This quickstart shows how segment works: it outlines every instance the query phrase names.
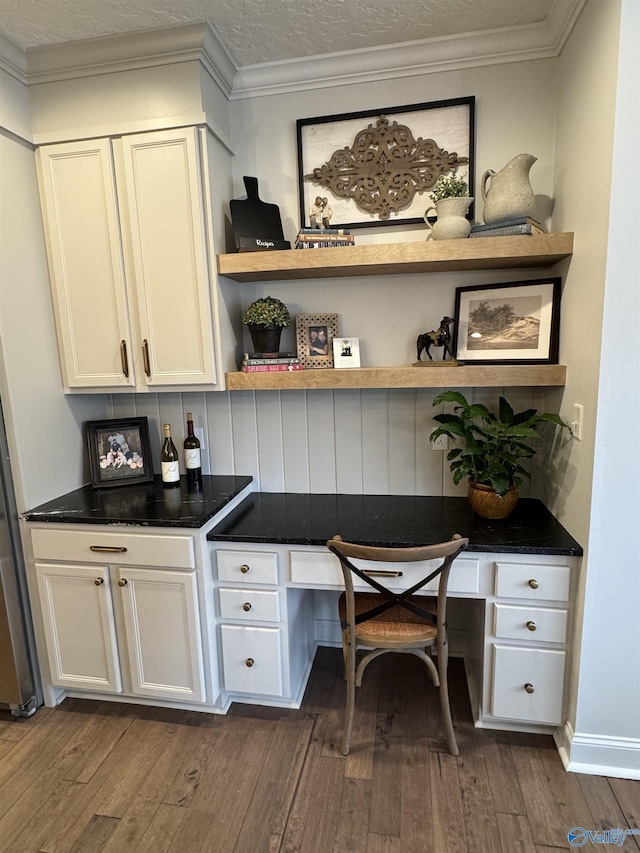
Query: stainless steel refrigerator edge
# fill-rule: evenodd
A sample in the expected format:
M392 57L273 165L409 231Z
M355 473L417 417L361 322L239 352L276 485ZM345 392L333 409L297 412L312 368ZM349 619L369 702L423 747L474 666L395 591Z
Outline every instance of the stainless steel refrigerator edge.
M28 594L17 512L2 409L0 400L0 709L8 708L14 716L30 716L41 702L32 626L28 604Z

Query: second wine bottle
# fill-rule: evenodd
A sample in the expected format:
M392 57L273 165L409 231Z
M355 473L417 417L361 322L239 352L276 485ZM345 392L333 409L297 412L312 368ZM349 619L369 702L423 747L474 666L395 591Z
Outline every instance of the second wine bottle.
M201 459L201 447L199 439L195 436L193 424L192 413L187 413L187 436L184 441L184 461L185 465L188 489L194 489L201 485L202 480Z

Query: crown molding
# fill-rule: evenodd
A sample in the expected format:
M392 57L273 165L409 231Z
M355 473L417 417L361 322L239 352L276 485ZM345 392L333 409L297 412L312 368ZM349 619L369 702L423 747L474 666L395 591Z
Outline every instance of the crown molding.
M27 69L26 56L24 52L12 42L0 33L0 69L16 79L23 84L27 85Z

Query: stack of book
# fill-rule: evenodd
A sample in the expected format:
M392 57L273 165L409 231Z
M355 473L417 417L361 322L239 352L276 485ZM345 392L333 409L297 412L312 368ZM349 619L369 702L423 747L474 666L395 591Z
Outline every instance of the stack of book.
M294 371L304 369L296 353L288 352L279 352L277 353L245 353L241 367L242 372Z
M502 220L486 225L472 225L471 230L470 237L483 237L517 235L534 235L546 233L538 221L526 216L522 216Z
M321 248L330 248L354 245L354 238L348 230L340 229L320 229L302 228L296 238L295 245L295 249Z

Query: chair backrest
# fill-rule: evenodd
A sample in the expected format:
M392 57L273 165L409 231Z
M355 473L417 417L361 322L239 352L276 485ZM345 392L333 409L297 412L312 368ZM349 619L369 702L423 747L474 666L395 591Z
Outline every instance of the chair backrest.
M458 534L454 534L449 542L409 548L395 548L368 546L345 542L337 535L327 542L328 549L338 557L342 569L346 594L347 624L352 630L356 623L380 614L397 604L427 620L437 623L432 615L412 603L409 598L439 575L437 622L438 631L446 623L446 604L448 580L452 564L458 555L468 544L468 538L463 538ZM436 568L428 571L417 581L408 586L404 585L401 591L391 590L377 579L387 574L374 569L361 568L351 563L352 559L374 562L399 563L429 561L439 559L443 561ZM358 617L355 616L353 578L354 574L382 595L381 604ZM399 571L394 577L401 576Z

